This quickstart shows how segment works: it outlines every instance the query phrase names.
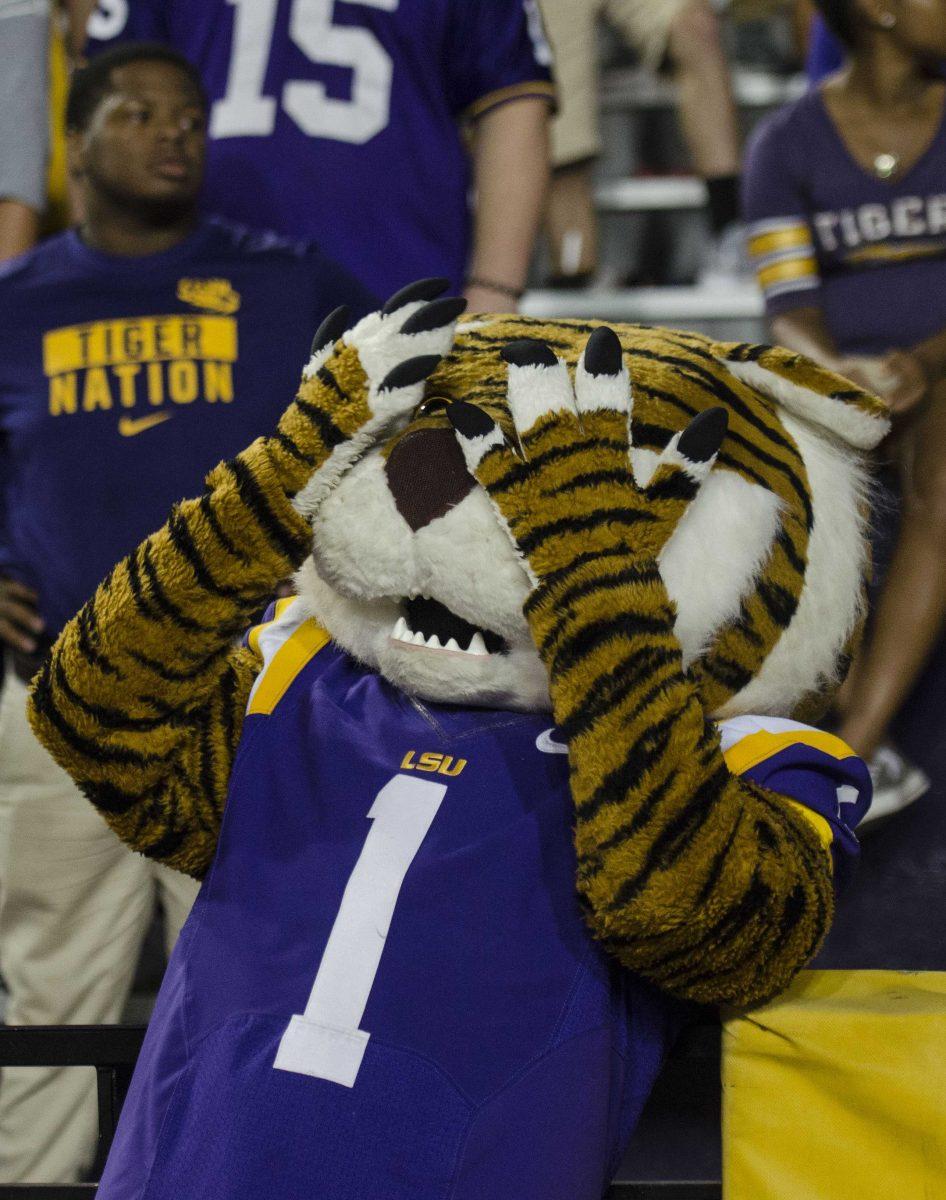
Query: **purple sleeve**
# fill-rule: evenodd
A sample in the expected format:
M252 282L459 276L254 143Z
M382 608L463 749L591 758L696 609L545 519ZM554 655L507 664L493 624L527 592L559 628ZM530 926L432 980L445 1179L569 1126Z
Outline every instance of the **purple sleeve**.
M0 432L0 576L10 575L15 562L11 549L7 524L7 491L9 468L9 457L8 440L6 432Z
M840 68L844 60L844 49L842 43L829 31L821 17L816 15L812 22L808 52L806 60L806 71L810 82L813 86L826 76Z
M748 246L769 317L792 308L821 305L820 278L803 184L795 164L802 159L792 109L777 112L761 124L750 141L744 165L742 207L747 226Z
M796 742L744 772L742 777L798 802L824 818L830 826L833 834L832 852L835 864L835 878L838 885L844 887L859 855L859 846L854 831L869 809L872 792L871 779L865 763L855 756L839 759L811 745Z
M447 94L453 112L474 117L507 99L530 95L554 97L551 73L552 54L545 38L537 0L452 0L450 11L450 29L445 53Z
M87 26L87 41L86 52L89 57L110 46L129 41L148 41L167 42L169 38L166 16L166 6L163 0L99 0L89 18Z

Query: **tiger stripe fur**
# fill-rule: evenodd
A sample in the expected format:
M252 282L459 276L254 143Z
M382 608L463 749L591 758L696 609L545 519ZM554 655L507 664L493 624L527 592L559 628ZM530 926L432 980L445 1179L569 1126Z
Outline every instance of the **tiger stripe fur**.
M460 309L429 282L402 294L345 335L337 313L320 330L297 397L274 432L210 473L204 496L178 505L167 524L118 566L64 631L34 685L30 715L37 733L123 839L140 851L200 878L211 864L247 700L261 662L253 650L233 645L278 584L295 570L305 604L341 648L417 695L528 709L551 708L569 748L581 890L595 931L621 960L678 995L709 1001L753 1002L777 992L817 948L833 912L831 862L810 820L791 802L728 774L712 717L749 711L790 713L831 692L862 615L856 586L866 568L856 455L817 431L837 410L863 445L887 429L879 404L792 355L768 348L723 345L682 333L623 326L607 372L584 349L599 324L495 316L453 328ZM509 653L467 658L426 677L421 654L397 664L414 677L388 671L395 597L425 591L409 572L434 529L392 525L383 464L417 431L447 429L457 400L470 407L462 440L467 460L509 533L489 549L497 573L482 624L507 640ZM703 579L672 593L671 578L687 578L680 548L706 496L730 485L749 514L745 530L764 539L745 556L737 602L700 611ZM813 576L833 554L839 538L850 553L828 613L810 601ZM849 525L835 536L820 489L840 463ZM681 642L680 621L695 602L701 634ZM450 582L460 616L473 577ZM530 338L517 363L504 348ZM699 571L716 569L705 548ZM827 468L810 446L827 447ZM726 412L725 439L713 411ZM526 455L509 450L518 437Z
M593 927L624 963L669 990L692 999L743 1004L759 1001L781 989L817 948L830 923L833 907L831 863L809 821L777 798L730 775L693 681L683 670L672 607L657 566L659 553L692 502L718 451L725 423L704 456L689 459L680 448L700 441L699 426L721 410L709 410L669 441L648 484L638 487L629 468L630 388L618 340L604 327L592 335L586 354L610 359L610 373L589 373L579 361L574 402L566 369L541 343L515 343L507 349L510 405L522 454L516 454L486 413L461 403L449 410L471 468L486 489L536 584L524 610L549 675L554 717L569 746L581 889Z

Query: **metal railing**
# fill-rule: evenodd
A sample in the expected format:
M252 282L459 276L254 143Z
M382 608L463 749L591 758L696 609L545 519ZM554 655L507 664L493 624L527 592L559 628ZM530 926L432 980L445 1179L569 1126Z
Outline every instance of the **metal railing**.
M98 1176L109 1150L145 1032L145 1026L35 1026L35 1027L0 1027L0 1067L93 1067L97 1075L98 1137L93 1175ZM97 1191L94 1183L69 1185L53 1184L6 1184L0 1181L0 1200L91 1200Z
M34 1027L0 1027L0 1067L62 1067L91 1066L96 1070L99 1131L93 1175L97 1177L108 1153L145 1032L145 1026L40 1026ZM607 1200L721 1200L720 1181L622 1181L614 1184L607 1194ZM64 1184L7 1184L0 1182L0 1200L95 1200L96 1183Z

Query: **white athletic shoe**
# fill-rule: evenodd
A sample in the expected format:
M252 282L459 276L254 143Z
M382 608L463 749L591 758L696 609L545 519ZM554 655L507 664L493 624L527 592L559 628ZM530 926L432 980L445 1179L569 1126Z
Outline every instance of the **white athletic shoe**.
M932 784L929 777L918 767L907 759L890 744L886 743L879 747L867 765L873 784L873 800L869 811L858 827L859 831L906 808L927 792Z

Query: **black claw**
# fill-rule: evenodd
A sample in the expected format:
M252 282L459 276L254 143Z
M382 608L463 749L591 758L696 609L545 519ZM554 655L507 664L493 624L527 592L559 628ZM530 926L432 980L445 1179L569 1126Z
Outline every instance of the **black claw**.
M428 303L410 316L401 328L401 333L412 334L433 330L448 325L459 317L468 304L464 298L445 297Z
M322 322L315 333L310 350L310 356L315 354L329 344L334 342L347 330L351 311L347 305L341 305L332 311Z
M552 349L545 343L537 339L526 338L513 341L504 346L501 351L501 357L508 363L519 367L528 366L556 366L558 361Z
M682 433L678 446L679 453L692 462L706 462L718 452L728 428L728 411L721 407L714 407L702 412L693 419Z
M615 332L607 326L602 326L594 330L589 338L584 351L584 368L590 375L597 376L604 375L613 376L620 373L623 363L623 349Z
M446 410L446 415L455 429L464 437L471 438L485 435L492 431L495 424L491 417L482 409L470 403L463 401L457 401L449 405Z
M379 390L385 390L409 386L420 382L428 377L436 368L442 359L440 355L426 355L407 360L394 367L380 384Z
M385 315L389 315L410 302L432 300L441 295L447 288L450 282L447 278L437 277L431 277L414 282L404 287L391 296L380 311Z

